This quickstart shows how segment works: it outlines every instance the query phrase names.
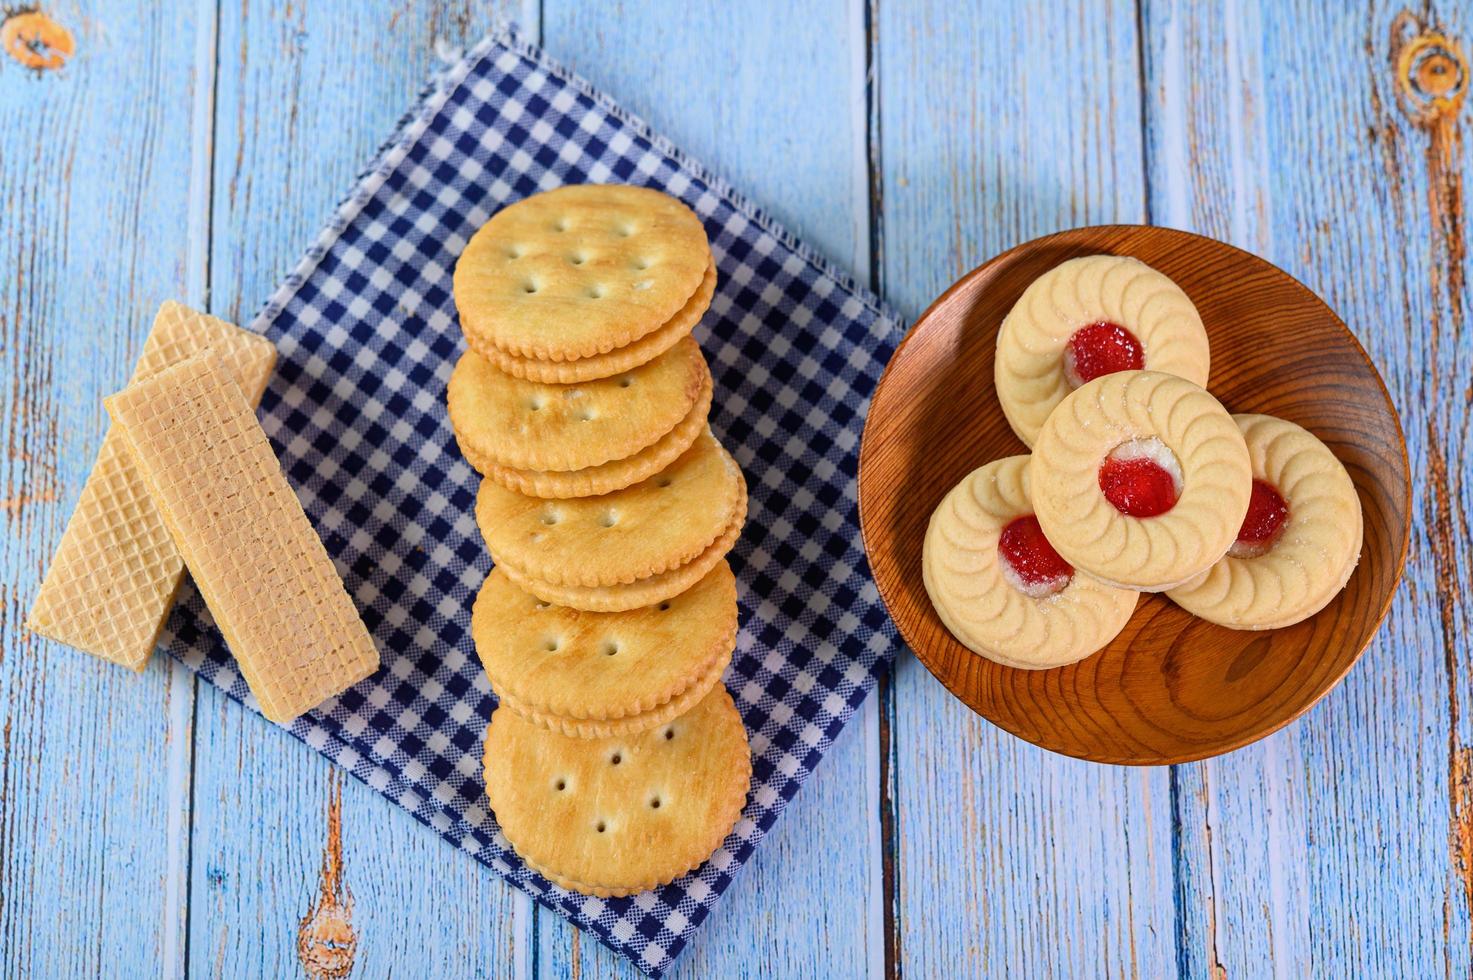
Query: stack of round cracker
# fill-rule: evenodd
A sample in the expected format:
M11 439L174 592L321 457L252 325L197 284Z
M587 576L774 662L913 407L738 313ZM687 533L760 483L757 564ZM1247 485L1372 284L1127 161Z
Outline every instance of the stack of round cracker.
M688 207L656 190L587 184L539 194L502 210L471 238L454 271L454 295L469 348L453 372L446 392L452 428L466 460L484 476L476 505L476 520L496 564L477 597L472 614L472 639L500 702L486 736L486 791L504 833L529 866L563 887L602 896L631 894L672 880L705 861L732 829L744 805L752 769L746 730L720 679L733 654L737 629L736 583L725 557L740 534L748 504L743 473L707 427L713 379L691 331L710 305L717 275L704 228Z

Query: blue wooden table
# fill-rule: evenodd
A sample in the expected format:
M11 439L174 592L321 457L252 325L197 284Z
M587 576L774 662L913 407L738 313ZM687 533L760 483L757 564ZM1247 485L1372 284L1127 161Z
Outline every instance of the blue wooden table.
M787 2L529 0L492 9L464 2L55 0L43 11L76 40L63 68L33 71L0 54L0 635L0 973L30 977L294 974L298 923L319 889L333 776L324 759L160 658L140 677L29 636L20 624L105 429L99 399L125 379L157 303L176 296L243 323L290 268L438 60L504 17L776 213L787 224L913 317L952 279L1003 248L1058 228L1101 222L1149 222L1197 230L1267 256L1322 293L1372 352L1402 414L1415 475L1416 519L1406 580L1379 636L1346 682L1299 723L1227 758L1166 769L1114 769L1053 757L998 731L960 707L909 654L839 743L677 967L677 975L1468 976L1473 970L1473 635L1470 441L1473 359L1464 193L1473 151L1462 135L1473 7L1446 2L1434 13L1340 0ZM351 779L342 788L341 837L362 976L553 976L633 971Z

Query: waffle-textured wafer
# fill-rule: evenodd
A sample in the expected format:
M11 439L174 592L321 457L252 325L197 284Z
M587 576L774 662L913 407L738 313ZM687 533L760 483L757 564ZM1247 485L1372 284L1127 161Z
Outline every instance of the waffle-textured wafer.
M565 888L604 897L633 894L672 880L699 865L715 851L739 819L750 786L751 755L745 728L728 691L718 685L687 713L644 733L589 739L575 738L543 729L510 710L496 710L486 734L484 761L488 801L506 838L530 867Z
M545 601L582 610L598 612L616 612L656 604L676 596L690 588L728 554L739 538L746 517L747 503L744 486L742 496L729 524L716 541L687 564L663 573L628 584L597 587L563 586L554 585L531 578L508 565L500 565L508 577L526 591Z
M619 613L592 613L551 605L524 592L498 568L492 570L478 594L472 610L471 633L478 656L498 697L524 714L575 721L608 722L642 719L648 728L664 719L645 718L708 676L714 684L713 668L730 656L738 627L736 582L724 561L683 594L656 605Z
M633 455L582 470L546 472L505 468L479 457L466 445L461 448L469 463L481 473L506 488L522 494L541 498L560 499L607 494L644 480L664 469L687 450L707 427L712 397L711 381L708 374L702 391L687 417L653 444Z
M217 366L207 350L107 398L105 405L124 435L147 489L266 718L284 724L377 670L379 655L326 551L286 479L264 433L239 389Z
M479 343L468 337L469 344L498 369L515 377L547 383L577 383L612 376L646 363L663 353L692 331L710 307L717 281L717 273L713 260L696 292L681 310L664 325L634 342L602 354L566 361L541 360L508 354L489 344Z
M157 642L183 574L183 564L167 530L149 498L120 431L110 428L33 604L26 626L39 634L135 670L142 670ZM257 406L275 363L276 351L267 339L169 300L160 307L131 378L134 383L209 347L239 385L249 405Z
M552 585L599 586L626 584L666 572L692 560L714 542L729 525L744 494L744 482L738 466L708 431L697 439L690 449L659 474L621 490L600 496L552 501L531 498L508 490L489 480L483 481L476 504L477 523L494 560Z
M572 185L535 195L502 209L475 233L457 261L453 276L453 293L464 334L478 346L493 346L515 356L560 361L589 357L625 346L667 324L695 293L712 261L702 222L680 201L653 189L619 185Z
M688 337L654 360L615 377L572 385L551 385L514 378L495 369L474 351L467 351L457 364L446 387L449 416L458 442L468 454L506 468L545 471L574 471L629 457L653 444L688 416L702 393L711 386L710 373L698 345Z

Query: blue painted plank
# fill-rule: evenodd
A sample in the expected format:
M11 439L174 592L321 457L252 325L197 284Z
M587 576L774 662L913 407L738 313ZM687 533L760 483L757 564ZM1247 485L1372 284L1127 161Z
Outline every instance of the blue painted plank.
M868 189L865 136L863 4L850 0L800 6L769 0L736 6L710 0L694 3L626 3L616 7L547 0L543 12L544 45L548 50L774 213L788 227L842 264L863 274L868 267ZM863 972L882 957L874 707L873 698L859 724L845 733L732 887L710 922L676 966L677 976L848 976ZM539 963L542 975L629 974L632 970L601 946L583 939L560 918L539 912Z
M436 45L459 47L480 37L496 12L437 2L404 5L324 2L221 8L211 221L211 291L213 311L246 321L311 242L357 174L417 95L435 59ZM189 966L198 974L289 976L297 972L297 927L316 890L326 834L325 799L330 764L206 685L201 685L197 727ZM349 780L343 792L342 841L362 975L516 975L527 968L525 940L531 928L530 904L483 867L452 848L366 787Z
M170 792L167 765L188 742L193 681L157 660L140 676L27 634L20 627L107 425L99 399L124 384L160 300L191 297L193 257L183 216L206 189L190 184L195 105L200 97L193 41L210 30L210 14L198 18L192 5L112 1L47 4L50 16L75 35L76 53L62 70L34 76L0 54L0 199L6 202L0 237L0 396L0 516L7 530L0 542L0 869L0 974L25 976L154 975L178 972L182 961L180 889L186 858L187 793Z
M1448 252L1449 232L1428 205L1469 169L1470 152L1452 141L1445 166L1429 167L1433 137L1399 109L1393 43L1439 28L1466 43L1473 26L1466 8L1444 10L1441 25L1398 18L1399 7L1377 3L1369 14L1332 3L1147 4L1144 15L1153 43L1147 49L1152 205L1156 220L1202 230L1267 256L1320 292L1356 332L1379 365L1402 415L1415 481L1411 563L1388 622L1355 671L1323 704L1283 733L1232 757L1181 771L1178 813L1184 836L1182 958L1194 974L1220 966L1230 974L1418 976L1469 974L1470 829L1469 791L1469 576L1466 378L1473 346L1461 323L1471 297L1455 278L1465 263Z
M897 808L898 963L904 972L920 976L1027 976L1166 975L1175 965L1170 786L1166 770L1103 767L1050 755L999 731L955 700L909 655L896 671L892 758ZM968 7L938 2L879 6L875 31L879 88L880 266L884 293L906 314L915 316L956 277L1006 247L1057 229L1105 221L1140 221L1145 213L1135 11L1130 4L1056 1L1042 4L984 3Z

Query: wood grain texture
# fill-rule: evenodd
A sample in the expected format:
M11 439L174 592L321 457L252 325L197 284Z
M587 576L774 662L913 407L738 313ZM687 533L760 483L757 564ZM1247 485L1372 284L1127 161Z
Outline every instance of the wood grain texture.
M866 180L862 6L853 0L833 0L801 6L770 0L736 6L714 0L685 5L676 14L668 3L646 2L613 6L549 0L543 4L544 43L548 50L771 211L779 221L843 266L863 271L868 265L868 192ZM854 976L869 969L874 922L880 921L877 839L872 839L877 787L865 767L876 736L856 718L725 896L696 945L677 961L676 976L759 976L773 970L791 976ZM633 969L557 917L539 912L539 968L546 975L631 975Z
M839 262L863 273L873 241L878 284L911 317L962 272L1013 244L1066 226L1145 219L1204 232L1265 255L1325 296L1381 365L1406 426L1416 482L1411 562L1386 627L1348 680L1296 725L1223 759L1166 770L1118 771L1048 756L974 718L911 658L903 658L886 712L894 908L876 907L878 784L873 716L841 741L676 969L688 975L878 974L887 934L898 938L892 965L916 975L1467 976L1472 969L1473 765L1467 378L1473 366L1460 197L1469 165L1466 112L1399 95L1394 60L1441 31L1468 51L1473 33L1466 5L1343 4L1329 0L941 5L851 1L792 12L641 0L605 7L547 0L548 48L709 162ZM434 44L477 34L493 13L457 0L156 5L127 0L59 0L44 7L78 39L71 65L39 79L0 59L0 364L4 364L0 517L0 959L3 975L151 975L196 970L294 970L290 939L316 888L328 765L205 687L195 762L192 677L157 664L140 679L21 635L19 623L102 434L98 399L126 375L155 303L170 294L247 318L296 259L419 86ZM360 975L627 973L623 965L350 779L343 801L346 882L354 892ZM512 13L535 31L538 0ZM1423 58L1423 89L1445 79Z
M291 267L418 92L435 61L435 44L465 45L488 30L493 12L460 4L424 3L350 10L341 3L221 6L213 158L214 190L211 224L211 311L245 322ZM325 830L326 765L317 755L203 684L196 725L194 825L190 891L189 966L196 975L290 975L296 971L295 934L315 889ZM485 976L513 975L531 919L525 899L362 785L350 780L343 789L342 832L347 885L353 892L359 963L370 975L395 969L430 975L482 970Z
M1438 463L1462 457L1467 424L1466 377L1468 337L1452 325L1467 288L1454 297L1444 230L1429 204L1451 187L1448 168L1429 172L1433 137L1401 111L1392 47L1399 6L1375 4L1368 10L1303 4L1248 4L1231 22L1259 21L1262 39L1241 46L1261 59L1265 79L1240 156L1196 126L1198 160L1237 187L1259 186L1260 204L1235 191L1230 211L1266 254L1322 292L1381 364L1408 433L1417 510L1407 581L1364 665L1325 704L1280 737L1280 771L1292 774L1279 789L1290 815L1273 859L1307 890L1307 903L1291 902L1278 933L1291 938L1273 959L1307 962L1318 972L1462 976L1469 971L1469 912L1464 874L1468 825L1456 803L1467 784L1459 754L1470 738L1459 704L1467 702L1467 607L1459 584L1467 581L1466 469ZM1216 900L1221 907L1251 909L1252 878L1222 877ZM1399 31L1400 40L1436 26L1459 38L1470 33L1466 12L1444 8L1444 21ZM1211 27L1182 12L1176 25L1185 46L1213 46ZM1227 967L1262 964L1262 950L1230 940L1219 952ZM1233 757L1218 765L1222 796L1252 759ZM1223 106L1231 92L1202 72L1200 99ZM1306 929L1299 909L1342 908ZM1269 82L1307 71L1316 79L1311 88ZM1188 939L1185 948L1199 957L1207 943ZM1466 148L1448 161L1466 172ZM1184 826L1203 818L1184 812Z
M152 976L178 969L178 925L158 897L178 888L187 840L170 836L169 798L157 783L161 763L188 732L193 685L157 659L141 677L25 633L21 623L101 441L106 422L99 400L127 378L160 299L186 296L187 229L175 219L188 210L193 78L189 55L199 24L188 4L52 4L51 16L75 35L77 52L63 69L34 76L0 56L0 196L6 203L0 240L0 443L0 518L6 525L0 548L0 749L0 973L37 976L96 975L109 969Z
M1376 3L1368 10L1327 3L1146 4L1143 16L1152 42L1146 52L1153 219L1225 238L1269 257L1321 293L1355 331L1381 368L1402 416L1415 478L1411 560L1387 624L1347 682L1297 724L1257 746L1213 762L1176 771L1182 964L1198 973L1220 965L1229 974L1466 975L1470 968L1466 863L1467 819L1458 820L1457 791L1467 783L1458 752L1470 742L1458 702L1468 703L1466 605L1456 589L1467 580L1466 466L1442 468L1435 461L1462 458L1469 407L1453 372L1467 372L1468 340L1450 325L1457 321L1449 253L1428 201L1452 182L1430 177L1427 158L1434 139L1400 110L1391 47L1399 7ZM1465 39L1471 28L1465 13L1443 8L1442 30ZM1451 163L1466 173L1466 148Z
M894 755L899 967L912 975L1163 975L1174 966L1171 814L1167 772L1110 769L1050 755L1005 734L958 703L911 657L902 657L895 681ZM1130 4L1054 3L1030 5L881 4L874 31L877 48L882 287L906 315L915 316L958 275L1015 243L1064 227L1110 220L1139 221L1145 212L1134 11Z
M1333 312L1298 282L1262 259L1208 238L1153 226L1111 225L1065 231L1012 248L961 279L916 322L879 384L866 423L860 463L860 505L867 552L880 594L914 652L953 693L997 725L1045 748L1097 762L1160 765L1222 754L1279 729L1317 702L1354 664L1382 621L1401 576L1410 524L1409 474L1399 423L1375 368ZM1166 275L1193 299L1212 345L1211 391L1230 411L1267 414L1295 422L1317 435L1346 467L1360 497L1365 537L1357 568L1346 588L1318 614L1288 628L1260 631L1232 630L1195 618L1161 594L1143 595L1125 628L1096 655L1050 671L1015 670L974 654L947 631L920 579L926 525L943 495L984 461L1027 452L1008 426L993 383L993 356L1001 323L1034 280L1067 259L1092 254L1133 256Z

